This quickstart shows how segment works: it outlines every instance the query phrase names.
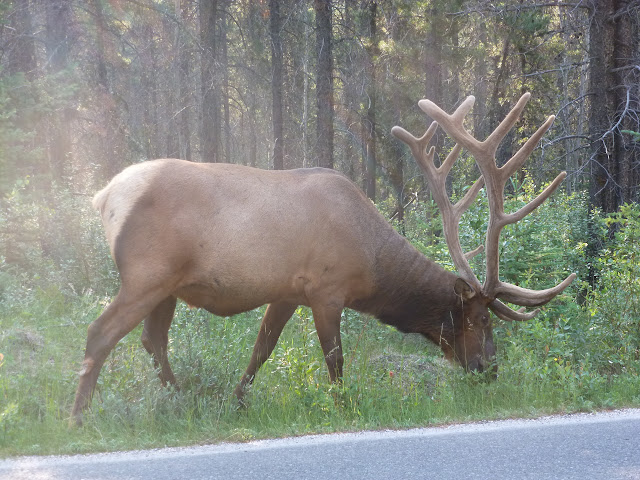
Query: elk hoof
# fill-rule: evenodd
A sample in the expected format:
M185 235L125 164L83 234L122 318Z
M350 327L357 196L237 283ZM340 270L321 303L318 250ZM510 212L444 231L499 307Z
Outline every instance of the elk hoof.
M244 409L248 408L248 404L245 399L246 387L242 386L243 385L239 385L235 388L234 393L235 397L236 396L238 407L238 409Z
M83 426L83 416L82 412L77 414L73 414L69 420L69 428L79 428Z

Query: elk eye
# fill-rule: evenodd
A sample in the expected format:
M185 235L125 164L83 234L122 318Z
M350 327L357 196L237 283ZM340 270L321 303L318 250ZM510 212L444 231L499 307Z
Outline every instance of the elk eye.
M487 315L481 317L481 324L484 328L485 327L489 326L490 322L490 317Z

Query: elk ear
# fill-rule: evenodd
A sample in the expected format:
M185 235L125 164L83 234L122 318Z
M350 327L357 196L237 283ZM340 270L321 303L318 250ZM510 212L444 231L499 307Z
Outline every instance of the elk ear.
M457 278L454 285L454 292L464 300L467 301L473 298L477 293L471 285L461 278Z

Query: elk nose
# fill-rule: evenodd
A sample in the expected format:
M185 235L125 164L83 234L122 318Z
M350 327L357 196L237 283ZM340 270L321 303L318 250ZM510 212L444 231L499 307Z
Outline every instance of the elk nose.
M491 359L490 359L484 367L484 371L486 371L488 379L491 380L496 380L498 376L498 366L496 362L495 357Z
M467 364L467 371L477 373L486 373L486 378L489 380L493 380L497 379L498 366L495 361L495 357L487 358L478 357Z

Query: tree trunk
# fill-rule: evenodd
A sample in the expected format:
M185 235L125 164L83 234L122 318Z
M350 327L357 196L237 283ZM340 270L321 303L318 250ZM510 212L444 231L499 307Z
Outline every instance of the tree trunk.
M444 97L443 78L443 35L442 30L444 19L439 9L440 6L434 2L427 9L425 13L428 20L428 31L426 37L425 46L424 69L425 74L424 81L424 90L425 98L430 100L438 105L442 105L447 109ZM442 148L445 136L443 130L438 128L432 140L432 144L439 150Z
M591 162L592 170L590 193L591 204L606 213L616 212L623 203L637 200L638 171L637 166L637 152L630 138L624 132L625 128L638 131L637 111L638 93L637 87L639 79L636 63L639 41L638 27L632 23L637 16L638 6L633 7L631 0L593 0L589 35L590 79L590 100L589 125L592 150ZM636 9L635 15L630 11Z
M184 32L187 27L191 5L191 0L175 0L175 5L176 15L182 20L177 26L178 49L179 61L178 70L179 92L178 104L179 112L177 120L179 133L178 138L180 158L192 161L190 131L190 91L189 84L190 62L191 50L187 43L187 37Z
M105 59L105 32L106 32L102 0L92 0L91 4L93 8L96 25L96 52L97 56L95 60L97 65L96 68L97 84L106 91L109 91L108 75Z
M475 67L474 71L475 79L475 91L476 101L474 105L474 137L483 140L487 137L489 133L488 129L487 108L486 108L488 100L487 95L488 90L487 71L487 62L483 54L475 60ZM482 19L478 26L479 41L482 49L484 51L488 42L487 37L487 27Z
M376 63L379 53L378 37L376 25L377 17L377 1L370 1L368 7L368 31L370 47L367 50L367 63L368 85L367 89L368 105L366 113L365 125L363 129L366 135L365 148L365 154L366 158L365 167L365 192L372 201L375 201L376 197L377 158L376 157L376 110L377 96L376 73Z
M142 71L141 80L143 96L142 98L143 106L143 118L144 138L145 154L148 159L159 157L158 108L157 96L158 82L157 75L153 74L158 70L157 53L155 42L154 27L148 23L143 29L142 34L143 42L149 46L145 49L141 59L141 69Z
M37 66L32 19L29 0L14 0L13 4L14 10L10 23L11 27L9 31L10 38L8 44L9 55L7 69L8 74L24 73L25 77L30 80L34 78Z
M310 108L310 84L311 70L309 66L312 61L313 57L310 39L312 30L310 21L304 21L304 37L303 48L304 50L302 64L303 73L302 100L302 158L302 167L308 167L310 158L314 159L315 154L311 152L310 141L310 130L309 126ZM309 18L308 13L306 18Z
M429 20L429 29L427 33L425 45L425 90L425 97L438 105L443 105L443 84L442 65L443 61L442 56L442 36L440 32L442 21L438 9L434 6L430 6L426 13Z
M344 88L345 120L344 163L345 167L344 172L352 181L357 182L362 178L360 168L358 168L361 148L357 130L360 123L359 118L359 100L357 90L360 76L358 72L359 64L359 42L355 35L356 29L355 19L357 4L351 0L344 0L344 27L347 34L345 40L346 44L344 57L342 61L342 73Z
M220 90L218 86L219 82L217 78L216 65L217 52L218 48L216 30L216 22L218 14L218 0L200 0L200 29L202 49L201 56L201 89L202 103L201 138L202 160L206 162L221 162L220 153Z
M333 120L334 113L333 106L333 69L332 46L332 23L331 18L332 12L330 0L315 0L316 28L317 75L316 84L317 106L317 143L318 165L327 168L333 168L334 164L333 157L333 139L334 135Z
M163 96L166 103L165 115L163 119L163 138L165 146L164 150L161 156L167 158L177 158L180 156L179 149L179 121L180 117L179 80L179 58L180 54L179 41L179 25L171 20L168 16L162 16L162 37L173 39L166 48L169 52L169 67L162 79Z
M282 27L280 13L279 0L269 0L270 16L270 23L269 27L271 43L272 75L272 119L274 144L273 157L273 169L280 170L284 168L284 150L283 107L283 55L281 31Z
M101 166L101 175L104 180L112 178L127 164L126 160L128 151L126 147L127 141L122 132L122 124L117 102L111 92L106 58L108 34L102 0L92 0L91 4L96 30L96 43L95 62L96 68L94 89L95 104L92 106L95 111L97 125L95 139L96 156L93 160Z
M230 120L229 73L227 39L227 7L230 0L226 0L222 2L224 9L219 16L220 29L219 36L220 54L221 82L222 80L221 91L222 108L224 119L224 161L232 163L232 144Z
M627 0L593 0L591 4L589 36L589 91L589 134L591 145L590 207L599 209L606 214L616 212L623 203L637 200L638 173L637 168L638 153L633 141L623 132L625 128L639 132L638 117L638 84L640 80L636 66L639 40L638 25L632 26L633 19L638 17L638 6ZM587 251L587 257L593 259L599 257L600 237L596 227L590 223L589 227L591 239ZM597 282L597 272L590 266L589 282L593 288ZM613 239L615 227L611 227L608 234ZM635 15L630 11L635 8Z
M248 146L249 153L248 164L253 167L257 166L258 137L257 133L259 96L257 92L259 83L254 72L247 69L247 91L247 103L249 131ZM257 63L262 47L262 39L259 28L261 24L262 8L258 3L248 0L248 34L250 41L250 50L252 63Z
M51 0L46 2L46 48L49 60L49 67L52 74L61 74L68 66L68 60L70 45L69 27L72 14L70 0ZM71 142L70 129L71 113L66 107L62 107L53 114L50 122L48 139L49 143L48 153L51 172L54 179L61 180L65 175L66 167L70 160L71 152Z

